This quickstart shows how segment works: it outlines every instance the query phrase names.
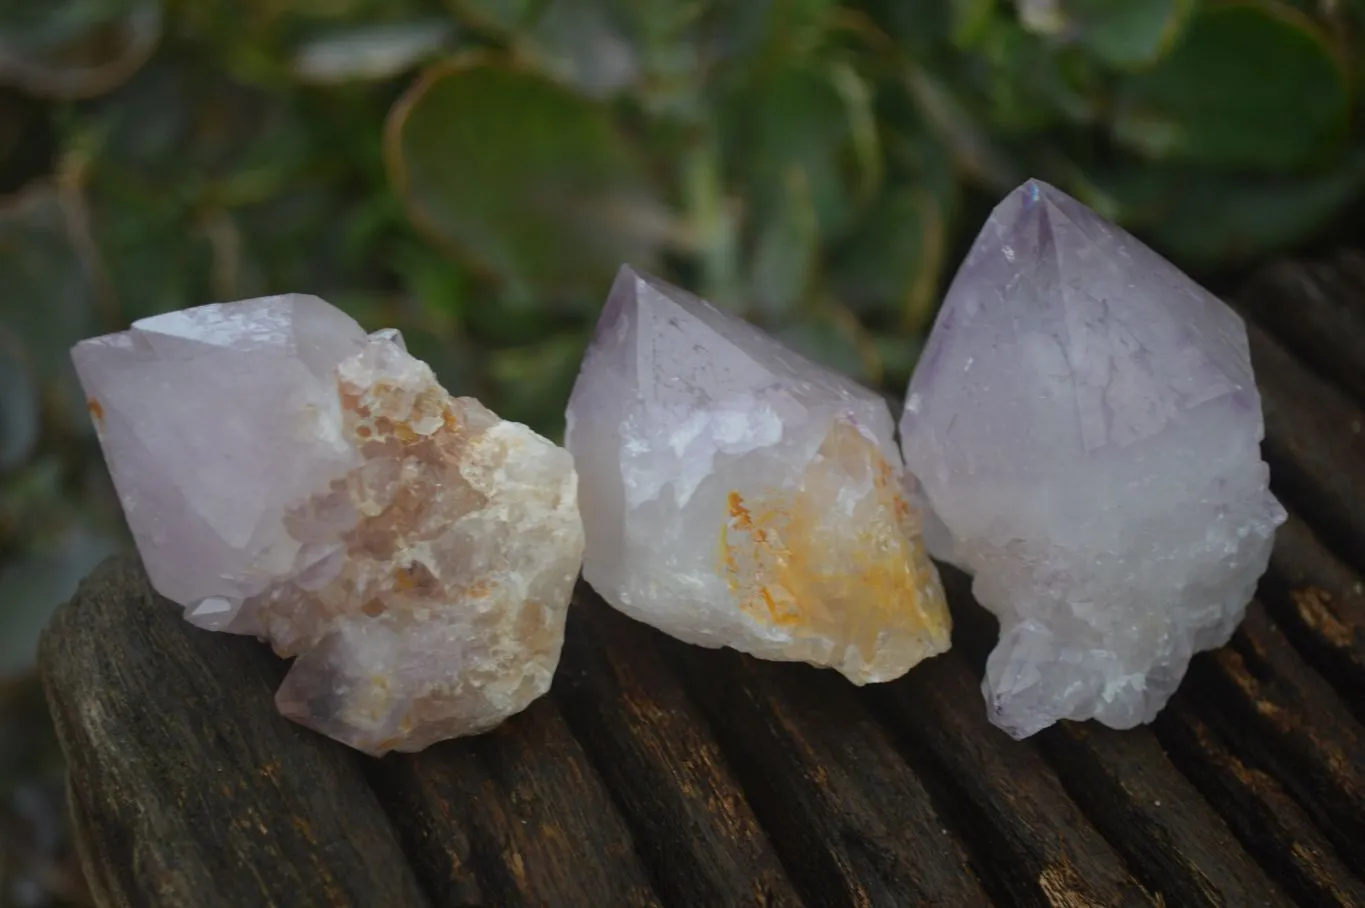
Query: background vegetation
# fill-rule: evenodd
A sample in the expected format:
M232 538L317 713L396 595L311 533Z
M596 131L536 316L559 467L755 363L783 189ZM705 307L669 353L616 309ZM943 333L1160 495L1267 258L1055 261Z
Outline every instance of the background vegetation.
M120 521L65 352L74 341L171 308L292 290L320 293L371 327L397 325L453 392L478 395L503 415L557 436L569 387L613 270L624 260L655 270L755 319L809 354L894 391L904 387L946 276L993 201L1030 174L1051 180L1121 222L1215 285L1261 257L1314 240L1343 221L1365 189L1365 143L1358 125L1365 2L1144 0L371 0L2 0L0 13L0 905L82 902L59 820L59 768L29 668L37 629L83 573L123 541Z

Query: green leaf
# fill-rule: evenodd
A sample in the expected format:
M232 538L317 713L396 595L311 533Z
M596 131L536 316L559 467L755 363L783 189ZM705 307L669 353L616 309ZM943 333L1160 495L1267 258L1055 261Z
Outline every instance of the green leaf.
M1076 47L1066 47L1027 31L1012 19L997 16L982 27L971 56L955 58L939 77L944 92L952 96L967 95L964 86L971 88L988 123L1005 132L1035 137L1037 133L1070 122L1087 123L1095 118L1099 95L1093 59Z
M575 94L540 75L479 57L436 67L423 76L395 108L388 125L386 145L390 176L416 222L464 262L501 280L556 294L586 288L598 293L623 261L648 266L674 226L646 177L644 168L604 107Z
M710 53L696 27L704 5L683 0L545 0L533 3L498 0L456 0L455 5L466 21L499 34L520 57L544 73L594 98L605 99L630 91L650 107L694 107Z
M527 346L497 350L491 355L489 370L492 392L488 405L505 419L523 423L557 443L563 436L565 407L589 340L588 332L577 331L552 336L545 340Z
M366 84L338 86L326 90L264 89L245 85L214 67L202 68L186 57L169 55L154 62L118 92L94 106L68 129L72 157L82 162L96 238L119 306L112 329L142 315L213 301L304 289L330 298L346 290L391 286L390 245L400 238L418 243L400 200L389 190L380 141L393 93L391 87Z
M908 337L900 335L879 334L874 337L875 348L882 364L882 374L881 387L896 395L898 400L904 394L923 349L924 337Z
M49 541L72 522L72 503L64 485L64 466L56 457L39 456L0 478L0 546L9 552L21 552Z
M905 74L906 89L926 124L950 152L957 170L975 183L1001 194L1021 182L1017 166L998 145L995 139L946 82L913 64Z
M788 172L787 191L782 204L768 212L768 217L760 226L750 268L749 297L756 312L766 317L793 314L810 290L819 254L819 228L807 178L803 170L795 166Z
M832 266L832 283L840 298L856 312L879 317L881 321L904 326L912 335L926 331L935 311L948 249L949 212L945 200L919 185L902 185L882 196L837 255Z
M121 191L149 194L138 205L166 208L178 204L199 207L218 204L238 205L268 198L295 185L307 168L325 166L321 149L312 147L310 128L288 96L244 85L214 69L196 68L187 61L159 60L150 65L118 93L103 102L75 140L88 146L96 169L95 182L103 186L122 182ZM329 143L326 150L334 156L343 150Z
M1346 211L1365 189L1365 149L1357 149L1334 171L1308 177L1264 177L1228 175L1196 170L1156 170L1146 167L1127 172L1094 175L1075 188L1078 196L1129 226L1184 264L1206 267L1242 265L1282 251L1309 239Z
M803 173L821 234L832 238L848 227L859 197L869 195L868 154L861 152L859 143L867 140L857 127L865 122L838 83L838 70L788 68L751 80L722 101L722 150L733 185L744 188L746 208L760 213L781 210L787 203L790 176L795 170ZM880 166L880 154L871 159ZM872 183L880 176L872 173Z
M458 335L438 334L421 324L403 326L402 332L407 348L412 355L428 364L432 369L442 387L452 395L480 397L482 390L478 371L483 362L466 339Z
M1327 35L1306 16L1276 3L1244 1L1206 6L1192 17L1181 40L1154 68L1130 76L1120 88L1112 132L1119 142L1149 157L1229 169L1292 170L1323 159L1347 133L1350 108L1348 76Z
M1018 0L1021 23L1025 29L1037 35L1068 43L1077 43L1109 66L1122 69L1142 67L1153 62L1171 47L1198 0L1040 0L1036 2Z
M1060 35L1067 28L1068 22L1061 0L1015 0L1020 24L1031 33L1046 36Z
M128 79L150 56L161 34L162 12L159 0L7 0L0 8L0 82L15 85L36 94L61 98L83 98L105 93Z
M930 57L951 43L955 24L960 25L965 18L955 5L944 0L866 0L862 4L877 23L883 27L901 49L913 59L924 59Z
M450 43L454 29L448 20L426 18L401 22L357 25L344 29L333 29L305 40L295 53L292 66L294 74L304 82L323 85L349 82L382 80L402 73L429 59Z
M172 201L157 202L140 196L130 200L97 193L92 200L94 233L118 308L117 322L110 330L121 329L137 319L214 300L215 251L212 242L184 208Z
M857 318L846 309L828 303L808 318L775 328L775 335L793 349L811 359L872 386L878 385L882 379L882 368L876 344Z
M1195 6L1195 0L1072 0L1066 11L1073 20L1079 42L1107 64L1119 68L1135 68L1151 64L1174 45Z
M815 54L820 48L840 6L837 0L784 0L780 2L748 3L714 0L696 6L704 7L702 24L710 46L722 57L743 67L750 64L760 66L772 64L776 61L793 61ZM675 3L679 0L662 0Z
M757 68L769 68L782 60L806 58L818 51L838 5L836 0L786 0L780 3L721 3L710 0L551 0L528 2L518 0L451 0L463 21L494 33L535 68L592 97L609 98L628 93L649 112L696 122L707 115L705 96L711 84Z
M505 34L513 32L524 26L531 18L537 7L544 5L542 0L447 0L449 6L462 20L474 26Z
M475 296L471 291L469 276L465 270L426 244L404 243L395 252L392 265L399 275L409 297L417 301L422 311L428 314L428 319L436 324L456 328L463 325L469 309L476 305Z
M299 80L299 53L309 49L316 50L315 42L332 36L342 43L332 44L325 54L331 59L322 61L328 70L363 69L375 75L379 60L394 60L395 49L427 44L427 38L402 33L405 26L424 21L451 23L445 15L433 16L435 0L173 0L174 43L194 55L210 54L214 71L248 83L280 91ZM342 61L338 55L348 48L363 53L365 60ZM361 35L371 29L373 41ZM398 31L384 33L389 26Z
M645 51L611 0L550 0L542 4L530 21L523 24L516 37L515 46L544 72L594 98L611 98L644 82Z
M973 46L981 39L996 11L996 0L950 0L951 18L951 32L954 44L959 47L966 48Z

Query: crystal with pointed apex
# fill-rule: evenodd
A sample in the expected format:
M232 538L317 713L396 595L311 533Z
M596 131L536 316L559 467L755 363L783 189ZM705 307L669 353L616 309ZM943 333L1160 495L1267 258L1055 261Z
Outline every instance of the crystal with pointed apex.
M949 620L936 573L921 546L916 515L902 495L903 471L890 412L882 397L795 354L761 331L674 287L624 268L612 289L567 409L566 447L576 456L587 541L584 576L605 599L624 612L693 644L732 647L768 659L803 661L836 668L857 683L889 680L949 646Z
M583 534L576 503L576 477L569 454L518 424L504 422L474 399L449 397L426 365L408 355L396 330L366 335L352 319L315 296L288 295L194 308L139 321L129 331L82 341L73 356L123 508L153 585L200 627L263 637L283 656L298 656L276 698L283 714L370 754L418 750L436 741L489 729L547 691L559 657L567 606L581 561Z
M1062 718L1092 718L1122 729L1152 720L1179 684L1192 654L1228 640L1266 567L1274 532L1286 514L1268 490L1268 470L1258 453L1264 426L1243 323L1233 311L1125 232L1046 183L1031 181L1008 196L991 215L954 280L909 388L901 429L906 461L934 515L927 533L930 551L974 574L974 593L1001 621L1001 639L988 661L984 688L992 721L1018 738L1030 735Z

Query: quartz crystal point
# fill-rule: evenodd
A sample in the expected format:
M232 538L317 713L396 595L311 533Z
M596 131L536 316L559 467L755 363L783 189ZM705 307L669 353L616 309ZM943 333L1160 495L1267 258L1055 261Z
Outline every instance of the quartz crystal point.
M548 689L559 657L568 602L581 560L583 533L576 503L576 477L569 454L518 424L505 422L472 398L451 398L426 365L408 354L396 330L366 335L354 320L315 296L288 295L189 309L139 321L128 331L81 342L72 353L129 526L155 589L184 608L187 620L204 628L265 637L280 655L297 657L277 696L277 707L288 717L370 754L418 750L438 740L485 730L522 709Z
M931 553L974 574L975 597L1001 620L1001 639L988 660L984 689L992 722L1022 739L1063 718L1092 718L1119 729L1151 721L1178 685L1193 653L1226 643L1266 567L1274 533L1286 514L1268 490L1268 469L1258 453L1264 424L1243 322L1234 312L1155 253L1072 198L1033 180L1009 195L992 213L952 284L909 388L900 434L907 463L932 511L927 538Z
M922 548L916 514L903 495L903 470L889 407L880 396L789 351L767 334L678 289L624 267L612 289L568 406L566 443L578 466L587 545L583 575L615 608L686 641L710 647L729 646L766 659L803 661L836 669L857 683L889 680L949 646L949 619L935 569Z

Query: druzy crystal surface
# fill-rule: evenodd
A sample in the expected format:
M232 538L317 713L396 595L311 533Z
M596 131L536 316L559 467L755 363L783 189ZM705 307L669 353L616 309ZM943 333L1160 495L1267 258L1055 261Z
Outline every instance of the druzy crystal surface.
M276 696L282 714L368 753L420 749L437 740L487 730L546 691L558 661L568 600L580 565L584 537L576 503L576 477L569 454L520 425L503 421L472 398L452 398L391 329L367 336L353 319L314 296L288 295L194 308L139 321L128 331L81 342L72 353L129 526L154 586L203 628L265 637L281 656L297 657Z
M1267 563L1274 533L1286 514L1268 490L1268 470L1258 451L1264 426L1243 323L1231 309L1129 235L1057 189L1033 180L1009 195L992 213L953 282L909 388L901 429L906 462L933 511L927 537L931 553L973 573L976 598L1001 619L1001 639L988 660L984 688L993 722L1020 738L1060 720L1093 718L1117 728L1151 721L1180 682L1192 653L1224 644L1235 628Z
M696 645L732 647L767 659L803 661L835 668L857 683L889 680L949 646L949 621L935 569L923 551L916 514L903 494L903 470L888 406L880 396L797 355L758 329L675 287L624 268L612 289L568 406L566 445L576 459L587 542L583 575L606 600L627 614Z

